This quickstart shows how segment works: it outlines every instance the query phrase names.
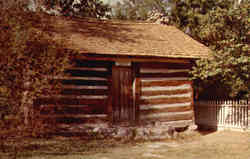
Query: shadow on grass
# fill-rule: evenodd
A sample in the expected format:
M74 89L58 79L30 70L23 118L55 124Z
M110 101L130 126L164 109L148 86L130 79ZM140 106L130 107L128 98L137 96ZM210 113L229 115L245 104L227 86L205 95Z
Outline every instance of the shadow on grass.
M0 153L1 159L14 158L22 158L48 156L52 156L56 157L56 156L79 155L90 154L98 152L102 152L103 153L107 152L107 149L110 148L119 146L120 143L117 142L112 140L84 140L80 138L64 138L60 139L52 138L47 140L43 139L31 138L26 139L24 138L22 139L13 139L5 141L0 149Z

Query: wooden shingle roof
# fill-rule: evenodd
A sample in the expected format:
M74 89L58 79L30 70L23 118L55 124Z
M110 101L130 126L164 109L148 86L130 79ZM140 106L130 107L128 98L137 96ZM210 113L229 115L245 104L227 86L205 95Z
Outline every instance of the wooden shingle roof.
M208 58L211 52L207 47L193 39L175 27L171 26L147 23L124 22L118 21L102 20L102 21L94 19L84 19L61 17L53 17L54 27L52 35L57 39L65 39L68 43L68 48L76 50L80 53L114 55L146 56L181 58Z

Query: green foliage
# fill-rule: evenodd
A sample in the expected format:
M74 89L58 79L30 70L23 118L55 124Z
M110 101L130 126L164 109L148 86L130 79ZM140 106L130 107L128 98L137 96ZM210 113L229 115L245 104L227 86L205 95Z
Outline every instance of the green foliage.
M74 0L47 0L45 1L48 7L53 8L57 6L61 7L62 8L61 12L65 15L69 15L72 14L76 16L91 17L95 17L95 18L99 17L103 17L107 16L107 12L111 11L110 10L109 6L104 4L103 3L102 1L98 0L78 0L77 4Z
M123 3L118 3L117 5L113 7L113 13L112 17L117 19L130 20L145 20L149 18L149 13L154 10L156 10L160 13L167 14L167 10L165 10L169 7L169 3L165 0L136 0L138 1L132 0L125 0L121 2Z
M203 16L204 18L201 25L199 25L199 34L197 31L196 35L203 43L211 47L212 50L214 50L214 57L211 59L205 60L207 59L199 60L197 62L197 66L192 73L194 78L203 80L208 79L216 81L217 80L221 81L225 85L230 88L230 92L225 92L230 94L231 96L239 98L250 97L250 57L249 52L250 48L249 44L250 22L249 24L250 14L250 6L249 2L245 2L240 5L236 8L232 5L231 7L227 8L216 7Z
M216 8L228 8L233 4L233 0L218 0L220 1L214 0L172 0L172 5L171 14L173 23L179 28L183 30L184 31L189 30L189 34L195 38L196 39L200 40L198 35L197 37L197 33L198 34L200 30L200 26L204 24L204 15L205 15Z
M47 28L48 24L41 21L43 14L24 12L21 8L16 7L6 10L0 10L0 84L0 96L4 101L1 106L5 109L10 109L9 113L22 117L23 107L27 107L31 109L33 99L42 95L48 95L51 93L56 93L59 88L57 82L53 83L50 77L62 75L65 67L68 67L69 63L69 54L64 50L63 42L59 42L52 40L51 36L40 29ZM46 18L50 18L47 15ZM40 27L33 27L38 26Z

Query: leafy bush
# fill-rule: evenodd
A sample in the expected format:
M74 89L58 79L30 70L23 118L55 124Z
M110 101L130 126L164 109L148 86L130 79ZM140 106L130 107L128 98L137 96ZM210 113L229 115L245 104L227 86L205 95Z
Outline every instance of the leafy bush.
M14 6L11 8L0 10L0 83L0 97L5 100L1 103L2 110L9 110L8 113L17 116L21 120L23 120L24 113L31 110L33 105L33 100L42 95L56 94L60 87L56 81L52 81L50 77L62 75L65 68L69 66L69 60L70 56L69 51L65 51L63 41L58 42L54 40L49 33L42 31L42 28L46 30L50 29L48 23L52 23L49 19L50 17L41 13L27 12L22 10L21 7ZM42 20L44 15L47 18L46 23Z
M172 19L176 26L200 42L211 48L213 52L213 58L207 59L197 60L197 65L192 73L193 77L198 86L198 89L203 93L205 98L212 98L206 96L214 96L216 98L250 98L250 92L249 77L250 71L249 40L250 26L249 19L250 11L249 9L250 5L249 1L222 0L218 1L182 0L183 1L173 0L172 14Z
M250 98L250 57L249 53L250 47L249 43L250 25L250 2L242 2L242 4L237 7L222 8L218 7L210 12L204 16L203 24L200 28L200 32L199 35L200 39L212 48L214 52L214 57L210 59L197 60L197 66L192 73L193 73L195 79L207 80L208 79L215 82L219 81L225 85L225 87L228 87L229 92L223 92L229 94L233 97L242 98Z

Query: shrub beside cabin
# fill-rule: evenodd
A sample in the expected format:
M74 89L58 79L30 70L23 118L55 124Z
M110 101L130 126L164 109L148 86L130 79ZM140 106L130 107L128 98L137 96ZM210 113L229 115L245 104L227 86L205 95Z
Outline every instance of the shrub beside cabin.
M57 122L62 123L76 123L83 124L87 122L105 121L112 124L127 123L143 123L161 121L177 126L187 126L194 122L193 97L193 91L192 82L188 80L189 72L195 59L200 58L207 58L210 52L208 48L194 40L173 26L144 23L135 23L115 21L100 21L93 19L75 19L63 17L54 17L54 28L51 32L56 39L64 39L68 41L68 48L78 52L78 56L74 59L72 67L66 70L69 76L63 78L63 90L60 96L54 97L50 100L46 99L42 100L40 107L42 107L41 113L46 116L46 108L49 105L54 107L54 115L47 114L49 118L55 117Z

